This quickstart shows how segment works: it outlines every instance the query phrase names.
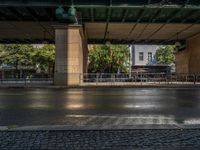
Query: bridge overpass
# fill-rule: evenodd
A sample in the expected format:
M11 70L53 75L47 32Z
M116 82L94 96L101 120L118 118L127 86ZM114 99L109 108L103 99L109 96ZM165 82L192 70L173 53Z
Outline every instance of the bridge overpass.
M200 73L200 69L198 66L198 62L200 62L200 48L199 44L200 40L200 0L113 0L73 0L69 1L59 0L0 0L0 43L38 43L47 42L56 44L56 58L55 81L56 84L73 85L79 84L79 74L87 71L87 44L103 44L109 41L114 44L134 44L138 43L143 44L173 44L178 41L182 46L180 50L176 55L176 60L177 72L182 73ZM58 8L64 9L65 14L71 8L75 8L78 21L77 23L69 23L67 20L59 18L56 12Z

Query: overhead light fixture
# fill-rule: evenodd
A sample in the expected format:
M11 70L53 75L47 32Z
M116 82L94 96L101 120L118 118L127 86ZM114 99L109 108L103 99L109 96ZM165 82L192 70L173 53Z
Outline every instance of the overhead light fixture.
M181 47L181 43L178 41L176 41L175 44L176 47Z
M46 39L45 41L44 39L43 44L49 44L49 43Z
M179 42L179 36L178 38L179 34L178 32L177 34L177 42L176 40L175 45L177 48L181 47L182 44Z
M105 44L107 45L111 45L111 43L108 39Z
M107 39L105 43L107 45L111 45L111 42L109 38L109 32L107 32L106 35L107 35Z

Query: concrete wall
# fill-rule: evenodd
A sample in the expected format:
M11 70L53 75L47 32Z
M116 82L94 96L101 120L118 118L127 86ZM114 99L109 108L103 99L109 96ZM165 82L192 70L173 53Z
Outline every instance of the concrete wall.
M88 71L88 47L87 38L88 40L87 34L85 29L84 31L82 27L82 30L80 30L82 41L83 55L83 73L87 73Z
M197 35L193 37L188 39L187 41L187 45L185 50L181 51L176 54L176 72L179 73L190 73L195 74L200 73L200 34Z
M176 52L175 58L176 56L175 66L176 64L176 73L189 73L189 49L184 49L186 50L181 51L177 53Z

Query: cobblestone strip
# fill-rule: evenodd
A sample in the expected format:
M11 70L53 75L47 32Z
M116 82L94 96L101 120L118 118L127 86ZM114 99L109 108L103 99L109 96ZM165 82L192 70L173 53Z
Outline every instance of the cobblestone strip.
M156 130L113 130L75 131L4 131L0 132L0 150L48 150L75 150L105 150L109 149L118 150L124 149L128 150L137 149L135 150L142 149L168 149L200 149L200 129L189 129L181 130L177 129L169 130Z

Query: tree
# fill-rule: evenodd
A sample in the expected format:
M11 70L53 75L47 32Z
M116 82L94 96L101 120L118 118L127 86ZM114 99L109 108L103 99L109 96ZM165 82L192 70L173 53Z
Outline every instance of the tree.
M33 65L32 56L34 52L34 49L32 45L26 44L5 44L0 46L0 56L1 62L0 60L1 65L4 64L10 65L14 67L15 67L16 70L18 70L18 67L21 66L28 66Z
M52 64L50 65L54 64L55 58L55 46L53 45L45 45L41 47L37 48L38 47L33 47L33 45L29 44L3 44L1 45L0 46L0 65L4 64L9 65L15 67L16 72L19 72L19 66L24 67L30 68L34 68L35 70L46 71L49 69L49 65Z
M175 57L174 53L175 49L175 46L168 45L168 46L161 47L157 52L156 54L157 60L159 64L169 64L167 65L174 63L175 61Z
M94 45L89 48L89 62L88 71L94 73L117 73L118 71L122 72L126 72L128 71L129 53L129 49L127 45L109 45L111 46L105 45Z
M55 46L53 45L47 44L49 45L44 45L43 47L35 48L35 51L33 57L33 61L35 66L37 70L42 71L43 71L47 72L49 68L50 65L54 64L55 60Z

